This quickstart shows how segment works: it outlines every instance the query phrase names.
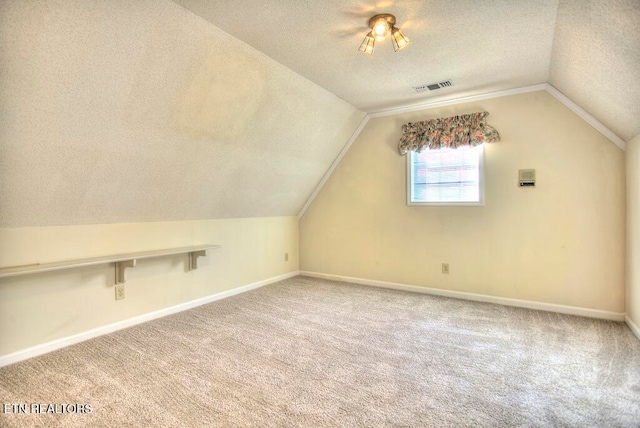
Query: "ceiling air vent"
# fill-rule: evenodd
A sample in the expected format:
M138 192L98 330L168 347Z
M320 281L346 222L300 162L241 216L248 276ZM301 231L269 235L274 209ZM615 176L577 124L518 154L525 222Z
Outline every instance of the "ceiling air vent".
M449 80L442 82L414 87L413 88L417 93L421 93L429 91L431 91L442 88L452 86L452 82Z

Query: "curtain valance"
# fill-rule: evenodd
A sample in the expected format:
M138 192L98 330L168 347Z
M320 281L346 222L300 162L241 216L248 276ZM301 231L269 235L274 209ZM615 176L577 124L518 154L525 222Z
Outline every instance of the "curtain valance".
M404 124L402 128L403 133L398 145L399 152L402 156L409 151L420 152L425 149L456 148L460 146L475 146L486 142L488 143L500 141L499 132L485 122L488 111L475 113Z

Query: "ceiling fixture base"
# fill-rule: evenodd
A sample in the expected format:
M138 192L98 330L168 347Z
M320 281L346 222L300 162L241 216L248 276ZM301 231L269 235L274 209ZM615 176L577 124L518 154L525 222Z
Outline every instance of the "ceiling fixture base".
M388 23L390 28L396 25L396 19L394 15L390 14L378 14L369 19L369 27L373 29L373 28L378 21L383 21Z
M391 35L394 48L396 52L409 44L409 39L401 32L399 28L395 27L396 19L394 15L384 13L386 14L377 14L370 18L368 23L371 30L366 36L358 50L371 56L373 53L375 41L383 41Z

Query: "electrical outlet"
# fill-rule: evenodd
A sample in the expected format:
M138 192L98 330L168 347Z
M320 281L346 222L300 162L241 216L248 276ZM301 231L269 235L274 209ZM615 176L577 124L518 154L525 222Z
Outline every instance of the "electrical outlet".
M286 263L289 259L289 257L288 253L285 252L284 255L284 260Z
M449 264L447 263L442 263L442 273L445 274L449 274L450 272L449 268Z
M125 286L124 284L120 284L115 286L115 300L121 300L125 298Z

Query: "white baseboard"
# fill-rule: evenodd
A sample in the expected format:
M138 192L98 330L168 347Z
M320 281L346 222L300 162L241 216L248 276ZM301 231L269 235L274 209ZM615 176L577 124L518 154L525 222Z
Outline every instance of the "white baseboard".
M628 315L625 315L624 319L626 324L627 324L630 329L635 335L640 341L640 327L638 327L638 325L634 323Z
M38 356L87 340L162 317L243 293L270 284L299 275L299 271L295 271L215 294L205 297L134 317L96 328L80 333L41 344L8 354L0 356L0 367L1 367Z
M304 271L300 271L300 275L358 284L413 292L467 300L493 303L508 306L518 307L588 317L616 321L625 321L625 314L621 313L601 310L524 300L479 294L426 287L358 278Z

